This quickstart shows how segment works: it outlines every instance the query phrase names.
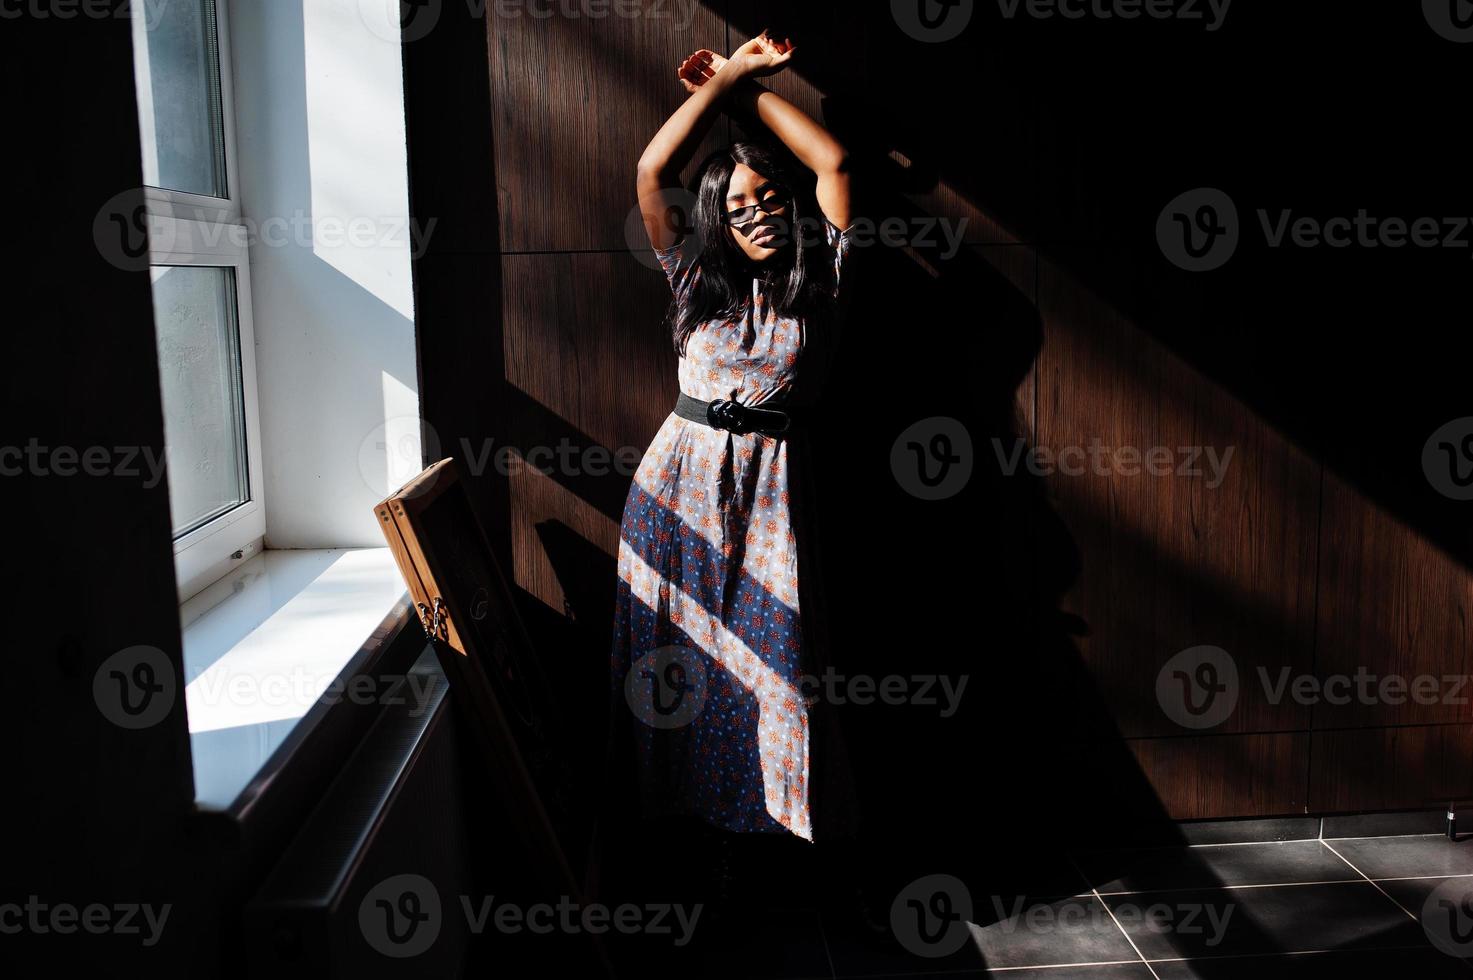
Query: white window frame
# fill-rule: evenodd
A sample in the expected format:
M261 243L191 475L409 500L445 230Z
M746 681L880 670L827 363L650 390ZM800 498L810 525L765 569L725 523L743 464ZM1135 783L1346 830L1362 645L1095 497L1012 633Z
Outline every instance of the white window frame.
M247 231L243 218L238 181L233 75L230 56L228 0L215 0L217 52L226 197L221 198L148 186L142 188L149 223L149 265L230 268L234 272L247 476L247 501L173 541L179 602L184 602L260 551L264 541L266 513ZM142 133L142 138L153 139L152 133Z

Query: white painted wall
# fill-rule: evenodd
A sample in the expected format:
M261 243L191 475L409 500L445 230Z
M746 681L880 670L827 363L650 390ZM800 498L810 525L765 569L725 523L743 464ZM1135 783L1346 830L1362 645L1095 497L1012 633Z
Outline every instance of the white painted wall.
M264 467L268 548L378 547L384 543L370 508L419 469L418 404L410 266L414 237L410 234L401 58L396 38L398 4L344 0L233 0L228 4L241 194L245 224L254 231L250 255Z

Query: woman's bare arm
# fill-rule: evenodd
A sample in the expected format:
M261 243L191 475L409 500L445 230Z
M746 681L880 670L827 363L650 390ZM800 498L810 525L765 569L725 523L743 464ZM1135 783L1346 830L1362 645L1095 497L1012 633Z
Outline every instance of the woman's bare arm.
M724 98L745 80L774 73L784 68L792 55L756 44L755 38L722 64L721 69L702 76L703 85L693 86L687 79L691 58L677 72L692 95L669 118L647 146L638 162L636 188L647 233L655 248L662 249L673 245L681 238L678 229L672 228L667 219L680 187L679 176L712 124Z
M850 197L849 158L845 147L819 123L790 102L762 86L753 77L743 77L729 93L734 105L771 131L801 163L817 176L816 196L825 216L840 229L847 229L852 219ZM698 94L725 70L729 61L708 51L698 52L682 66L681 77L689 90ZM791 56L794 46L772 40L764 34L750 41L742 50L754 45L772 56Z
M656 134L641 156L637 166L636 189L646 231L653 246L658 249L669 248L680 239L680 231L672 227L668 219L671 208L675 206L675 193L680 190L679 173L688 163L710 127L720 107L721 100L741 79L741 68L732 66L725 74L713 78L674 112Z
M845 147L821 125L796 106L752 80L744 80L735 94L736 101L771 131L817 177L816 198L826 217L841 230L847 229L851 221L849 159Z

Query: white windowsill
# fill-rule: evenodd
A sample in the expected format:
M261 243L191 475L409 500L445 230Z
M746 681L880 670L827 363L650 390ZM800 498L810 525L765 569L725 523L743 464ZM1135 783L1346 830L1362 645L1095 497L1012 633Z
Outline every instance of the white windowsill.
M187 713L191 739L197 805L205 809L227 809L306 713L313 707L407 590L388 548L264 551L181 605Z

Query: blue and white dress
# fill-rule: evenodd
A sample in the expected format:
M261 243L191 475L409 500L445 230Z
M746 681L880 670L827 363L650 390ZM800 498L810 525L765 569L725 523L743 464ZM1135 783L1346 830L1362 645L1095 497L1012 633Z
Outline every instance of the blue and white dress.
M611 671L615 709L634 707L634 744L645 812L694 814L722 829L741 832L783 832L813 841L811 760L814 741L810 723L816 686L816 646L822 646L822 624L803 615L815 598L806 573L813 562L804 516L806 449L802 434L733 434L670 414L661 425L635 474L622 517ZM677 368L681 390L701 400L732 399L751 406L777 400L799 405L817 393L837 336L839 317L824 321L824 336L812 336L803 319L776 315L755 279L751 297L737 317L709 320L693 331ZM825 221L827 253L832 257L834 300L840 309L851 236ZM676 293L702 270L676 246L655 252Z

